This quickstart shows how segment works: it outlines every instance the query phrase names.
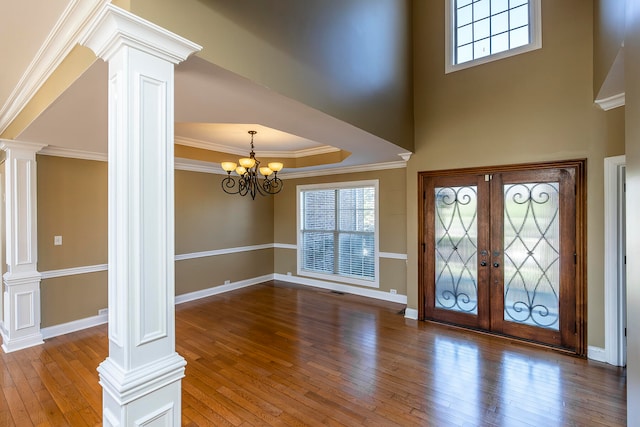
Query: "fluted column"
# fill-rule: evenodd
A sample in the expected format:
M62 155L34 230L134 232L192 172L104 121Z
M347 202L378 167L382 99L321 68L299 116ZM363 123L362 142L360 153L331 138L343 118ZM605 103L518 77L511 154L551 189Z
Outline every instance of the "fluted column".
M199 49L197 45L112 5L107 5L82 42L109 64L108 192L109 204L109 305L109 356L98 368L103 394L103 425L108 426L153 425L181 425L181 380L186 362L175 350L174 285L174 66Z
M4 180L6 240L6 262L7 270L3 277L4 290L2 323L0 329L2 336L2 348L6 353L44 343L40 329L40 286L41 276L37 269L37 188L36 155L45 145L8 140L0 140L0 147L5 153L5 175Z

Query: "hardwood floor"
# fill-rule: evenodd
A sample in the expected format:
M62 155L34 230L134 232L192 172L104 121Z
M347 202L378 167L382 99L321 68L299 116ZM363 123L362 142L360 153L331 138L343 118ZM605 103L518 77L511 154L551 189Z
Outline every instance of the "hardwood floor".
M176 306L177 351L188 360L182 403L183 425L192 426L504 426L626 426L626 370L502 339L435 324L406 320L401 313L401 305L278 282L272 282ZM105 325L50 339L42 346L0 355L0 426L73 426L101 424L101 393L96 368L109 352Z

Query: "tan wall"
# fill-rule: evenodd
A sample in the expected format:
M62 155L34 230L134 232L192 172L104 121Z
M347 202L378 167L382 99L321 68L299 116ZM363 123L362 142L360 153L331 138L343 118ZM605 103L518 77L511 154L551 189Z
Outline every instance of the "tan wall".
M620 22L624 22L625 6L625 0L594 0L594 57L593 66L594 74L593 83L594 97L597 95L609 72L624 40L624 30L625 26Z
M223 192L220 184L224 176L211 174L176 170L175 175L175 214L176 254L180 254L269 243L273 243L273 197L265 197L257 195L255 201L249 196L230 195Z
M406 183L405 168L395 169L347 174L332 175L298 179L286 180L284 190L275 198L274 215L274 242L285 244L297 244L296 203L297 185L379 179L379 251L406 254ZM388 291L393 288L397 290L398 294L406 295L406 260L390 259L380 259L380 291ZM295 249L288 249L278 248L275 252L275 272L281 274L291 273L296 276L297 265Z
M107 282L108 276L106 271L92 273L41 280L41 327L48 327L98 315L99 310L107 308L107 297L108 289Z
M274 257L273 248L254 251L177 261L175 266L176 276L176 296L222 285L227 280L234 282L250 279L272 274Z
M282 94L333 116L410 150L413 140L410 34L410 0L264 0L207 0L130 0L132 12L203 46L198 56Z
M408 307L417 309L417 175L419 171L557 160L587 158L588 273L588 344L604 348L603 227L603 157L624 154L624 140L618 126L624 121L622 108L604 113L593 104L592 90L593 54L593 6L591 1L580 0L554 1L542 1L543 49L449 74L444 74L444 2L414 2L414 51L416 152L409 162L407 171L408 255Z
M50 156L38 155L38 269L42 272L59 269L103 264L107 264L107 163ZM224 193L219 186L223 176L195 172L175 171L175 206L176 254L181 254L263 244L273 242L273 201L271 197L261 197L253 201L248 197L231 196ZM42 280L42 328L97 315L98 310L107 307L107 272L100 272ZM192 292L223 284L225 280L238 281L273 273L273 249L261 250L180 261L176 262L176 295ZM63 246L53 246L54 235L63 235Z
M50 156L37 155L38 185L38 271L43 271L102 264L107 263L107 163ZM63 237L62 246L54 246L54 238L57 234Z

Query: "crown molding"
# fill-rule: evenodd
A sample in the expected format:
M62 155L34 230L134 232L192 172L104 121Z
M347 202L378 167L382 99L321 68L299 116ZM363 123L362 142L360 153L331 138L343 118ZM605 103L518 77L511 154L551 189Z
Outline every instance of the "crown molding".
M110 0L72 0L62 14L27 68L7 100L0 110L0 134L5 131L70 52L77 44L81 34L89 23L93 22L98 14Z
M173 139L176 144L196 148L220 152L242 156L247 156L249 149L241 149L234 146L230 146L222 144L204 141L191 138L177 136ZM299 150L289 151L267 151L255 150L257 157L284 158L300 158L315 155L327 154L339 151L341 149L328 145Z
M406 168L406 161L393 161L395 162L390 162L343 167L299 172L290 172L279 174L280 178L294 179L321 176L353 173L374 171L392 169Z
M392 169L406 168L406 161L395 161L382 163L353 166L298 172L282 172L278 175L283 178L293 179L320 176L363 172ZM47 146L41 150L38 154L87 160L108 161L107 154L70 149L59 147ZM174 168L179 170L224 175L228 174L218 164L209 162L201 162L183 158L175 158Z
M197 172L215 174L223 175L227 175L227 172L222 169L218 164L207 162L199 162L193 161L189 159L179 158L175 158L174 165L174 169L179 170Z
M618 94L606 98L600 99L596 99L595 102L602 110L607 111L615 108L620 107L625 105L625 92Z
M104 153L85 151L53 146L47 146L38 153L44 155L70 158L86 160L103 161L105 162L108 161L108 157L107 153Z

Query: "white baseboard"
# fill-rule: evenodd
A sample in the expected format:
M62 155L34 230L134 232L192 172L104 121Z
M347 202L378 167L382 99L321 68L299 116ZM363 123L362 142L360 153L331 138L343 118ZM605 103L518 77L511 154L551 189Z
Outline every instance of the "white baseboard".
M416 320L418 319L418 310L409 308L406 308L405 311L405 318Z
M176 296L175 301L175 305L179 304L227 292L269 281L275 279L271 273L263 276L221 285L189 293Z
M589 359L600 362L606 362L607 361L606 352L604 348L597 347L593 346L588 346L588 350L587 355L588 359Z
M337 283L308 278L297 276L274 273L274 279L277 280L309 286L325 289L348 293L371 298L404 304L407 303L407 295L391 294L386 292Z
M108 322L108 316L105 311L101 310L99 315L77 320L70 322L52 326L43 328L41 329L41 333L44 339L52 338L58 336L103 324Z

